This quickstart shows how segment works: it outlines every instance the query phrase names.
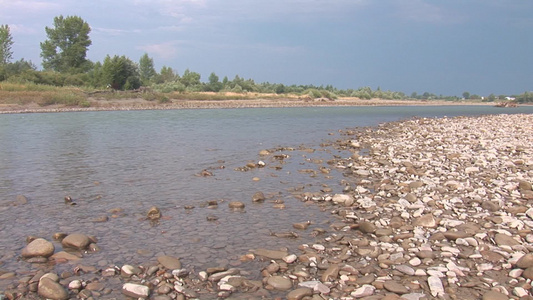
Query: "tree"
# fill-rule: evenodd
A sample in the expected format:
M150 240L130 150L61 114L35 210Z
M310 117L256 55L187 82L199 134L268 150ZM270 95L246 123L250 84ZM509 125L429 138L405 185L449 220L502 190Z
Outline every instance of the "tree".
M5 65L9 63L11 61L13 52L12 52L11 48L14 42L13 43L12 37L10 33L10 29L8 25L0 25L0 65Z
M74 73L87 71L89 67L87 63L86 55L88 48L92 43L89 36L91 30L89 24L81 18L77 16L68 16L65 18L61 15L54 18L54 28L45 27L45 29L48 39L40 44L42 50L41 55L43 62L42 64L45 70L52 70L60 72L67 72Z
M114 89L119 90L127 90L136 89L140 87L141 83L139 75L138 69L135 63L125 56L119 56L115 55L112 59L109 55L106 57L102 66L102 77L104 78L104 82Z
M174 71L172 68L165 66L163 66L160 71L160 74L155 77L156 84L157 83L161 83L178 81L179 77Z
M149 57L147 53L146 53L140 58L139 63L139 68L140 78L143 85L148 85L152 79L153 79L156 74L156 71L155 71L153 59Z
M212 73L211 73L208 80L209 80L207 87L207 88L209 91L218 92L222 89L223 86L221 82L219 82L219 78L214 72Z
M470 99L470 93L468 92L463 92L463 94L462 95L464 99Z
M180 80L180 82L186 86L187 87L198 85L202 84L201 83L200 80L201 76L199 73L190 71L189 69L186 69Z

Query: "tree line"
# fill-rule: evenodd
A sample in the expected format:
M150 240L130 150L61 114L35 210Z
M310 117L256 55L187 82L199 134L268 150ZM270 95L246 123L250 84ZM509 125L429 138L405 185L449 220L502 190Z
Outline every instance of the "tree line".
M43 70L39 71L32 62L22 59L12 62L13 53L12 51L13 39L8 25L0 25L0 82L5 80L16 83L29 82L57 86L82 86L99 89L104 88L111 88L115 90L133 90L145 86L162 93L177 92L249 92L282 94L289 93L305 95L311 98L323 98L334 99L340 96L367 99L377 98L384 99L437 99L460 100L460 97L437 95L426 92L422 94L413 93L409 96L402 92L388 91L366 87L342 90L329 85L324 86L306 85L288 85L267 82L257 83L252 79L246 79L236 75L231 80L226 76L221 80L214 72L210 74L207 81L203 82L199 73L187 69L180 75L170 67L164 65L158 73L154 67L154 60L146 53L141 56L138 63L123 55L106 56L103 62L93 62L87 59L87 52L92 43L90 36L91 29L88 23L78 16L69 16L65 17L61 15L54 18L52 27L45 27L47 39L40 43ZM532 96L527 92L516 97L518 101L533 102ZM462 99L477 99L482 97L465 92ZM487 101L494 101L506 97L490 95Z

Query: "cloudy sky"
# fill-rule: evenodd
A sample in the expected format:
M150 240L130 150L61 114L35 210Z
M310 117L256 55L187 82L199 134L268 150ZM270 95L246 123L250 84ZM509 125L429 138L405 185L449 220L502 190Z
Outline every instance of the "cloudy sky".
M262 82L297 84L331 85L343 89L368 86L388 90L461 96L464 91L481 95L519 94L533 89L533 1L526 0L303 0L92 0L0 0L0 24L9 24L15 44L13 48L15 60L22 58L41 65L39 42L46 40L45 27L52 27L54 16L79 16L90 24L92 45L87 56L93 61L103 61L106 55L125 55L136 62L146 52L152 57L158 70L163 66L171 67L180 74L186 69L200 73L204 82L213 71L221 78L227 76L231 79L236 75Z

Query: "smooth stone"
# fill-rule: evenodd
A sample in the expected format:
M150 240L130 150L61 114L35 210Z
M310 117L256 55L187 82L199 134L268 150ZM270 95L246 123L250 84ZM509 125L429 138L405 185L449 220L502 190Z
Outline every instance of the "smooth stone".
M162 265L167 269L172 270L177 269L181 269L181 265L182 266L179 258L174 257L165 255L162 256L157 257L158 262Z
M323 282L327 282L336 280L338 277L340 269L339 265L335 264L332 264L325 270L321 277L321 281Z
M236 209L243 209L245 206L245 204L239 201L232 201L228 203L229 208Z
M456 240L460 238L464 238L472 236L472 234L470 234L464 231L448 231L443 233L446 239L451 240Z
M54 245L50 242L42 238L37 238L24 247L21 254L23 258L40 257L49 257L54 254L55 249Z
M149 296L150 292L150 288L147 286L139 284L129 283L125 283L122 288L122 293L127 296L135 298L146 298Z
M64 251L60 251L52 255L51 258L57 261L58 260L75 261L80 259L80 257L74 254L69 253Z
M498 246L503 246L503 245L507 246L511 246L520 245L520 242L519 242L512 237L505 234L499 233L497 233L494 238L495 241Z
M255 255L263 256L270 259L282 259L287 256L289 255L287 251L272 250L264 249L259 248L261 249L256 249L252 251Z
M46 277L42 277L39 281L38 286L38 294L42 297L47 299L60 300L65 300L70 298L67 291L62 285L55 281L51 279Z
M516 262L516 266L519 268L524 269L531 267L533 267L533 254L531 253L529 253L524 255Z
M438 276L432 275L433 276L429 276L427 280L429 285L430 291L433 297L443 297L445 293L444 287L442 282L440 278Z
M367 297L373 295L376 288L377 287L375 287L371 285L365 284L358 288L350 294L353 297L357 299L360 298Z
M286 295L287 300L298 300L302 299L307 296L312 296L313 294L313 290L309 288L302 287L291 291Z
M384 282L384 288L389 291L398 294L405 294L409 292L409 291L406 286L397 282L393 280L389 280Z
M413 223L414 226L420 226L428 228L434 228L437 226L437 222L433 215L431 214L425 214L415 219Z
M63 247L79 249L81 250L86 248L90 244L90 240L88 236L83 234L77 233L67 235L61 242L63 246Z
M502 293L496 291L492 291L492 290L484 294L483 295L482 300L508 300L509 298L508 296Z
M406 274L407 275L413 276L415 274L415 270L412 268L406 265L398 265L394 267L396 268L395 269L402 273Z
M358 228L361 232L370 234L376 232L377 228L376 227L373 223L366 221L362 221L361 223L360 221Z
M523 277L527 279L533 280L533 267L528 267L530 268L525 269L522 274L522 278Z
M256 192L252 197L252 202L261 202L265 201L265 196L263 192L259 191L260 192Z
M28 203L28 200L26 196L22 195L17 195L15 201L14 200L13 205L17 206L19 205L23 205Z
M267 283L275 289L278 290L288 290L292 288L292 283L291 279L288 278L283 276L272 276L267 279Z

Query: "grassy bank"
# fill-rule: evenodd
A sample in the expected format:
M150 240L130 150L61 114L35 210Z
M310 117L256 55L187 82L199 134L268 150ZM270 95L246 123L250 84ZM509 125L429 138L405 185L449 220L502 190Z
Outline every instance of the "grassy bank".
M61 87L31 83L25 84L0 82L0 111L8 112L13 111L47 111L53 109L80 110L151 109L196 108L258 107L319 106L335 106L342 105L346 106L361 105L432 105L455 104L476 104L480 102L470 101L466 102L462 101L426 100L398 100L345 98L340 97L335 99L321 98L314 98L307 94L283 94L243 92L239 93L233 92L160 92L149 89L144 89L129 91L101 90L87 89L76 87Z

